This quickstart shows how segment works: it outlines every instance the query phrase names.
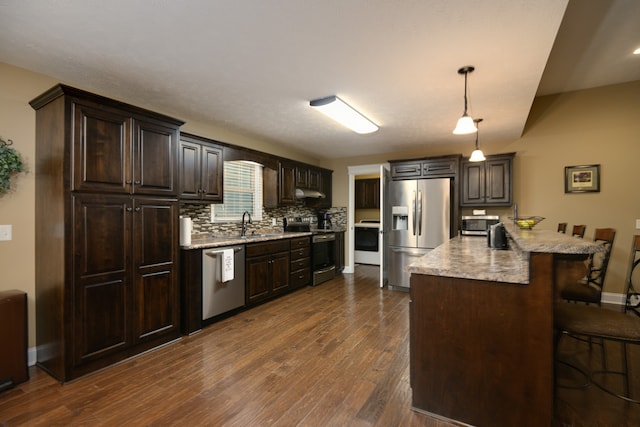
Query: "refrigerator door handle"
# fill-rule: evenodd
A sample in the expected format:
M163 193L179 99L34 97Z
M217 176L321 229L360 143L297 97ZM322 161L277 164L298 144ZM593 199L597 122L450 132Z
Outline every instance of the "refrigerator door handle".
M416 236L417 220L416 215L417 207L417 203L416 192L414 189L413 193L412 204L413 229L412 232L414 236Z
M418 232L418 236L422 235L422 202L423 204L422 197L422 191L420 190L418 191L417 212Z

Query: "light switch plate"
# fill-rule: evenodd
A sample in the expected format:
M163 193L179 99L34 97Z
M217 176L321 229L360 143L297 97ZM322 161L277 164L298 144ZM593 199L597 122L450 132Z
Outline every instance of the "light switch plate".
M12 240L12 225L0 225L0 241L8 241Z
M635 228L638 229L640 229L640 219L636 219L636 224Z

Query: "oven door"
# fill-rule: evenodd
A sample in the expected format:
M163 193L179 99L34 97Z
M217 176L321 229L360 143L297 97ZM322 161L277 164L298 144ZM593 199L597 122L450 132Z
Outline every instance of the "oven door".
M312 262L313 278L312 285L316 285L324 282L330 280L335 277L335 233L321 233L312 236Z
M379 248L379 229L372 227L355 227L355 250L363 251L378 252Z

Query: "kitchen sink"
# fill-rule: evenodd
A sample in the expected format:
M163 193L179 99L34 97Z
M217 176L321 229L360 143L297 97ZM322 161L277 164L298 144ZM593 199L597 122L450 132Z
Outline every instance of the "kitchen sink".
M283 236L284 233L265 233L267 234L261 233L252 233L245 236L243 237L248 239L253 238L259 238L272 237L276 237Z

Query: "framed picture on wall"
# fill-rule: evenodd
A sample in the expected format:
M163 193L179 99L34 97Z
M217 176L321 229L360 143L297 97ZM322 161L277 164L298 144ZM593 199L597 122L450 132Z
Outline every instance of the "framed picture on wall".
M569 166L565 167L565 193L600 192L600 165L582 165L580 166Z

